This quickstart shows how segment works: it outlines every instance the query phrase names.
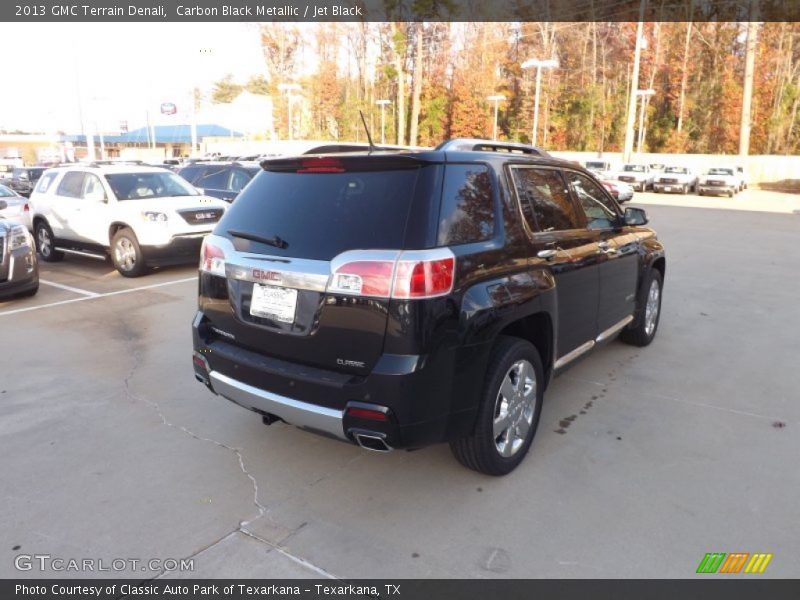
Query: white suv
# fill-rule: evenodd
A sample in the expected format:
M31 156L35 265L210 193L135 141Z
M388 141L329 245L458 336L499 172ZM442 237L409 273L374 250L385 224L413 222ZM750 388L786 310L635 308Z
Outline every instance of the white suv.
M198 259L202 239L222 216L227 205L224 201L204 196L182 178L163 168L142 166L89 164L50 169L42 175L31 196L33 229L39 253L45 262L61 261L65 252L103 259L110 255L115 267L124 277L135 277L144 274L149 266L160 266Z

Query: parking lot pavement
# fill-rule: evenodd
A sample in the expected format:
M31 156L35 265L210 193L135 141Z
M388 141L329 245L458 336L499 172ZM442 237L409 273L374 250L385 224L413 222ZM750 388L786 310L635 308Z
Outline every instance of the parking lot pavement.
M578 362L550 386L532 453L511 476L488 478L458 466L446 446L381 455L276 424L266 428L257 416L208 393L192 376L190 326L197 293L191 270L175 270L132 281L137 285L173 281L168 285L14 314L0 308L0 330L13 349L4 354L0 385L0 442L3 509L0 513L1 577L42 575L15 571L13 559L22 552L68 558L194 558L194 575L201 577L691 577L705 552L771 552L774 556L764 576L793 577L798 574L800 543L796 537L800 411L797 358L800 354L800 278L796 277L800 218L793 215L651 206L646 207L669 251L660 335L643 350L614 341ZM47 266L45 278L94 291L97 280L61 279L66 264ZM69 293L56 287L44 294Z
M725 196L700 196L696 194L674 194L647 192L635 192L634 201L642 206L657 205L711 209L736 210L777 213L800 214L800 195L796 194L749 188L741 192L732 198Z
M99 261L95 259L71 256L58 263L39 262L40 274L40 290L34 297L23 299L7 299L0 301L0 317L5 313L16 314L49 308L59 305L85 301L92 298L97 299L110 295L127 294L145 288L163 287L186 281L196 281L196 264L157 269L145 278L125 278L118 273L109 261Z

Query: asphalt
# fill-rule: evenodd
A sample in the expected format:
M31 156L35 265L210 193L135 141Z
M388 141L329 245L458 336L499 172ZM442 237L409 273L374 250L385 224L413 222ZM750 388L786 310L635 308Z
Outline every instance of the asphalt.
M42 267L43 285L37 297L0 303L0 338L4 342L0 375L0 540L0 577L84 576L88 573L15 569L16 556L40 554L67 559L192 559L194 570L169 576L220 577L545 577L564 578L691 577L706 552L768 552L774 555L763 577L796 577L800 571L800 542L797 537L800 440L800 370L799 251L800 216L794 214L663 206L639 195L668 250L663 316L656 341L643 350L615 341L585 357L556 380L547 392L541 422L531 453L513 475L489 478L460 467L445 446L382 455L277 424L265 428L257 416L207 392L192 376L190 324L196 307L194 268L167 269L137 280L122 279L106 264L77 258ZM137 569L120 574L148 578L160 572Z

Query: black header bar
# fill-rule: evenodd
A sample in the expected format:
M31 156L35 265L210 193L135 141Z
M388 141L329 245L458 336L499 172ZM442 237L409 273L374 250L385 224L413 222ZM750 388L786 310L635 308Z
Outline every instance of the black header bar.
M127 0L83 0L76 3L68 0L3 0L0 4L0 21L14 22L269 22L439 21L497 22L536 21L604 21L629 22L638 21L643 3L639 0L280 0L271 2L264 0ZM800 21L800 2L796 0L644 0L644 21Z

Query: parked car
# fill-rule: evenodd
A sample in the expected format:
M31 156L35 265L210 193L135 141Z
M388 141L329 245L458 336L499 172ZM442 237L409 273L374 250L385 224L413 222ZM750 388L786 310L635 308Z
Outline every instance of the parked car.
M36 183L47 167L15 167L11 173L10 179L9 177L2 183L24 197L29 197Z
M622 170L617 176L617 180L630 184L635 191L645 191L653 187L654 179L654 175L649 165L632 163L624 165Z
M619 203L623 203L632 199L634 194L633 187L624 182L602 179L601 182L604 186Z
M646 347L656 336L666 255L641 208L622 209L588 171L526 145L476 140L451 140L433 150L291 157L267 161L203 243L199 278L199 306L193 322L193 362L196 378L217 394L259 414L266 425L280 420L379 452L449 441L456 458L469 468L493 475L507 474L521 462L533 441L545 390L553 375L589 350L621 333L623 341Z
M0 217L0 298L4 299L13 296L31 296L37 293L39 285L38 266L33 238L27 228L21 222ZM4 202L0 198L0 205Z
M30 231L32 226L30 212L30 204L28 199L18 194L8 187L4 185L0 185L0 218L16 220L22 224Z
M670 166L665 168L663 174L657 176L652 187L654 192L679 192L683 194L696 191L698 181L698 177L690 168L681 166Z
M258 165L253 163L225 162L202 162L185 166L179 170L178 174L205 194L225 201L229 203L234 201L236 197L260 169Z
M43 175L32 194L33 224L38 250L44 262L60 261L66 252L105 260L109 255L115 267L125 277L141 276L151 267L197 260L202 239L223 214L227 205L222 201L204 196L179 176L164 169L134 165L88 165L51 169Z
M731 167L716 167L708 170L708 172L700 179L697 187L699 195L727 195L731 198L740 191L742 183L736 172L735 168Z
M611 162L596 160L594 161L586 161L584 165L587 170L595 174L599 179L606 179L612 171Z
M747 189L749 181L748 175L743 166L736 166L736 173L740 181L740 191Z

